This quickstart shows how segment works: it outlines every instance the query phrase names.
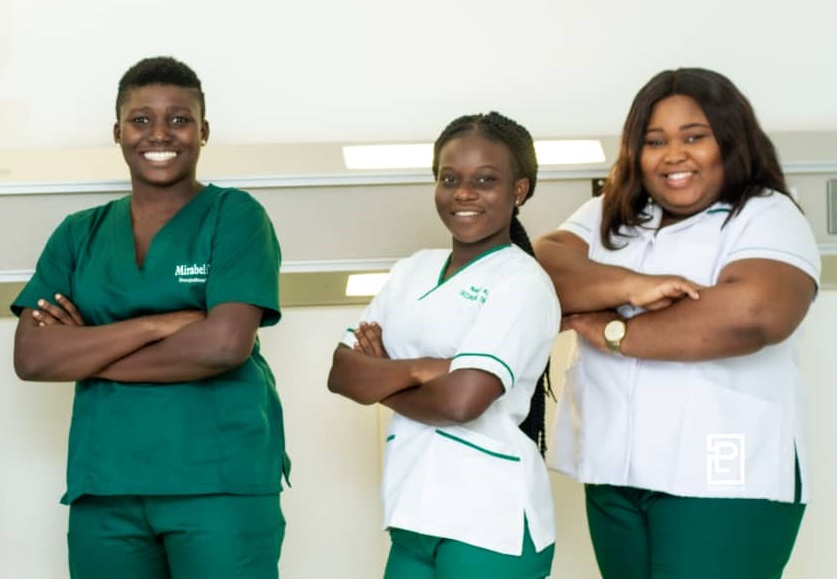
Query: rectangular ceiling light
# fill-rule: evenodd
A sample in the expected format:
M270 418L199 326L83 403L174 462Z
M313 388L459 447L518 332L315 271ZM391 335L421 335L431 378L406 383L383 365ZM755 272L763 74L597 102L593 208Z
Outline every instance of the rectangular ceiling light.
M433 148L431 144L400 144L396 145L375 145L343 146L344 164L349 169L379 169L430 168L432 163Z
M374 296L378 293L389 276L388 272L376 273L352 274L348 276L345 293L346 297Z
M360 145L343 147L344 164L349 169L428 169L432 166L433 144L396 144L394 145ZM602 163L606 160L604 152L599 140L543 140L534 142L539 165L554 165Z
M545 140L534 142L539 165L554 165L600 163L604 163L606 159L603 149L599 140Z

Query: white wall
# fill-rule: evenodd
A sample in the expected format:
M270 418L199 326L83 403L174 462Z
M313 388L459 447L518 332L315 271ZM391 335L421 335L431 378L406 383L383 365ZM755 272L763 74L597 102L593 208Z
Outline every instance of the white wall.
M0 0L0 147L65 147L109 145L117 79L131 63L150 54L174 54L192 65L205 82L214 143L404 140L433 138L454 115L494 108L519 119L538 136L562 137L618 133L632 95L653 74L664 68L695 65L718 69L736 81L752 99L768 130L837 130L837 76L827 73L833 69L832 35L837 5L830 0L763 1L759 0L706 0L698 4L660 0L551 1L547 0L413 0L338 0L210 2L191 0Z

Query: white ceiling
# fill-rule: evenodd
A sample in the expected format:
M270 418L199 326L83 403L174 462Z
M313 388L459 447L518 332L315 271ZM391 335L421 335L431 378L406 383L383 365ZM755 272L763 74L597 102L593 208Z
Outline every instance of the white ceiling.
M749 96L768 131L837 130L837 45L830 37L837 14L834 0L705 0L699 3L674 0L331 0L239 0L223 3L189 0L0 0L0 148L107 146L110 142L116 84L124 69L146 55L171 54L191 64L203 79L214 143L405 141L432 139L450 119L461 114L496 109L526 124L537 138L617 134L633 94L654 72L676 66L704 66L725 73Z

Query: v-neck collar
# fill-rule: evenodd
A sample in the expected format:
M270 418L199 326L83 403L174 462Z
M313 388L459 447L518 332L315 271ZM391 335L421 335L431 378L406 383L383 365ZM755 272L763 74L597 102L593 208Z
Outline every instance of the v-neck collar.
M451 251L443 263L437 279L437 285L418 298L421 300L452 279L471 266L489 255L509 247L511 247L511 243L499 245L491 248L479 254L467 262L455 272L447 278L444 277L452 256Z
M175 230L176 222L182 219L182 215L190 213L193 208L202 204L202 200L208 198L207 191L216 187L209 183L199 191L185 204L176 211L160 228L150 240L142 265L137 262L136 255L136 248L131 211L131 196L127 195L118 201L118 219L114 220L114 225L118 230L114 232L114 236L118 241L120 259L133 265L131 270L141 274L148 269L150 261L158 254L163 253L173 238L171 231Z
M676 231L682 228L688 227L709 215L717 213L730 213L731 207L728 203L720 201L716 201L706 209L679 221L670 224L662 228L660 226L663 215L663 211L661 207L654 203L647 204L642 213L650 217L647 221L639 226L639 230L645 233L655 236L663 231Z

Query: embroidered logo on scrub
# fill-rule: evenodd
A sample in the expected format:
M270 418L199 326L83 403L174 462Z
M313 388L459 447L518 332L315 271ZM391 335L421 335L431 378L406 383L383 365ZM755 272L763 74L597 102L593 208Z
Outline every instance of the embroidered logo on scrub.
M460 290L459 295L464 298L470 301L477 301L482 304L483 304L487 301L489 292L487 288L482 288L475 286L469 286L471 287Z
M202 264L183 264L175 266L175 276L179 283L205 283L210 269L210 264L206 263Z

